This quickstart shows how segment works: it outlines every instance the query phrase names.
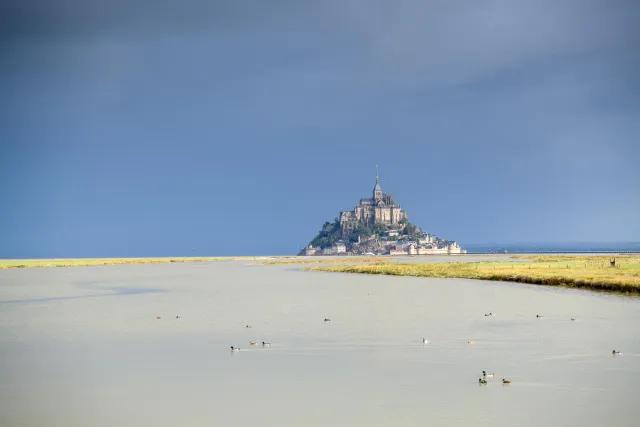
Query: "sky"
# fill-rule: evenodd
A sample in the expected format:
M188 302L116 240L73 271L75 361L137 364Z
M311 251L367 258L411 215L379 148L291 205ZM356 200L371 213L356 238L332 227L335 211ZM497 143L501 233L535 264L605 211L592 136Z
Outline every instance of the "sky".
M382 189L394 195L413 223L438 236L464 244L538 242L640 242L640 26L640 2L629 0L392 0L257 1L81 0L6 0L0 3L0 216L0 258L294 254L312 239L323 224L372 194L378 164Z

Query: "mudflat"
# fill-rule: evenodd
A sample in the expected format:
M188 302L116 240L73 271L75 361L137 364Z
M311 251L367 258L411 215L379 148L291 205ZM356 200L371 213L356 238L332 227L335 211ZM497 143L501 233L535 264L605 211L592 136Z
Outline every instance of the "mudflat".
M258 261L238 261L1 270L0 285L0 426L189 426L232 425L327 426L384 426L455 425L495 426L636 425L634 403L640 377L640 304L639 298L579 290L480 280L348 274L302 271L299 265L263 265ZM482 370L496 374L481 386ZM239 352L230 352L230 346L241 347Z

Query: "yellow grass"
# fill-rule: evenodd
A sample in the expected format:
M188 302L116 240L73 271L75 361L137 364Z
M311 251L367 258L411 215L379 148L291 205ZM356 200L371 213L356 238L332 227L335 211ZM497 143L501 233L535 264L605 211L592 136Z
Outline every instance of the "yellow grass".
M548 262L576 261L608 263L611 259L615 258L617 262L623 262L631 260L640 260L640 255L634 254L626 254L622 255L614 254L596 255L574 254L545 254L541 255L531 254L519 254L517 255L511 255L510 258L515 259L529 260L536 262Z
M271 257L263 256L244 256L242 257L168 257L146 258L75 258L0 260L0 269L19 268L64 267L78 267L108 265L137 264L173 263L194 262L229 261L237 260L256 261L268 259L271 261L265 261L261 263L265 265L282 264L315 264L330 263L375 262L385 261L385 258L374 258L370 257L362 258L324 259L311 260L307 257L283 256L275 256Z
M616 256L617 267L609 267L610 256L554 256L529 257L532 262L500 261L428 263L371 264L352 266L307 267L307 270L423 277L458 278L519 282L543 285L572 287L604 291L640 294L640 256Z
M254 260L261 259L261 257L161 257L157 258L87 258L65 259L32 259L10 260L0 260L0 269L19 268L54 267L76 267L106 265L138 264L170 263L218 261L243 260Z

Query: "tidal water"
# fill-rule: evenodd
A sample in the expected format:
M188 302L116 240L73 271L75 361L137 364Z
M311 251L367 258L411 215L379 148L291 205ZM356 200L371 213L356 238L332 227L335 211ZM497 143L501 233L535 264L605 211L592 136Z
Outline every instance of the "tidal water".
M452 279L434 279L304 272L296 265L259 266L251 261L205 263L3 270L0 279L0 426L149 426L158 427L235 425L296 426L567 426L638 426L636 406L640 389L640 299L531 285ZM497 374L484 385L477 384L483 370ZM271 347L249 346L249 341L271 341ZM230 353L230 345L241 347L241 352ZM513 383L502 385L503 376ZM624 352L613 357L612 349Z

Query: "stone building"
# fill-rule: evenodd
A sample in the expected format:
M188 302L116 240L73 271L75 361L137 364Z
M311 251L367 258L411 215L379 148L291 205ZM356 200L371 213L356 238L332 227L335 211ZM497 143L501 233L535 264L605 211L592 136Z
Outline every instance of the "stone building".
M444 255L465 254L466 250L462 249L455 241L453 242L446 242L442 244L437 245L421 246L411 243L406 251L402 251L409 255ZM392 255L397 255L400 253L395 253Z
M340 241L336 243L335 243L329 247L322 249L322 255L336 255L345 254L347 253L347 249L345 244L341 241ZM318 253L314 253L314 255L316 254Z
M399 224L403 220L408 220L407 213L401 209L400 205L396 203L395 198L390 194L384 193L380 187L378 174L376 174L376 182L372 194L372 198L367 198L361 199L358 205L352 211L344 211L340 213L340 226L343 238L345 237L360 224L365 225L371 225L375 223L379 223L387 225Z
M313 256L321 254L321 252L322 252L320 248L314 247L312 245L308 245L304 250L304 255L307 256Z

